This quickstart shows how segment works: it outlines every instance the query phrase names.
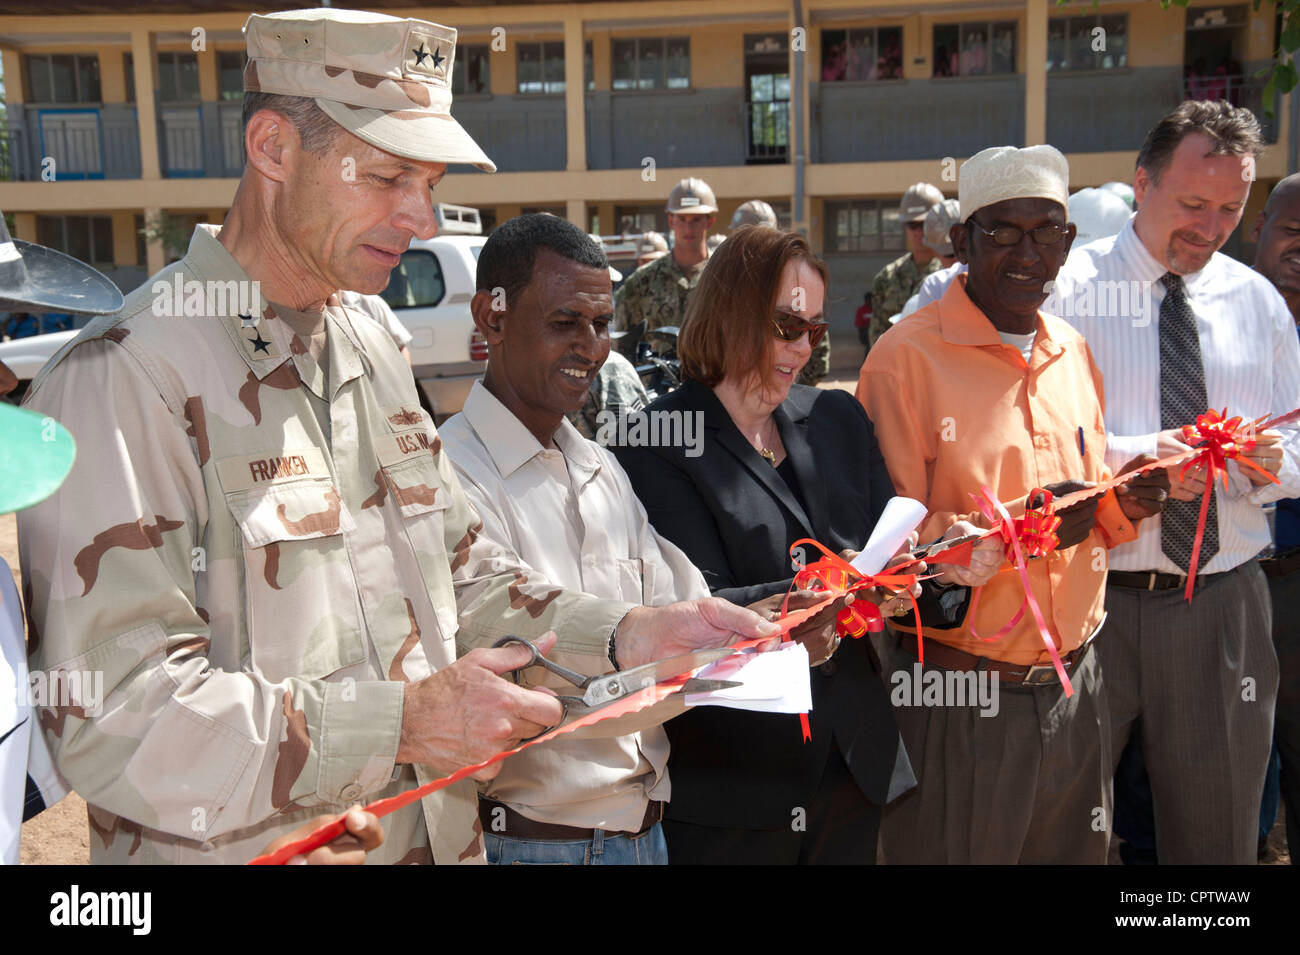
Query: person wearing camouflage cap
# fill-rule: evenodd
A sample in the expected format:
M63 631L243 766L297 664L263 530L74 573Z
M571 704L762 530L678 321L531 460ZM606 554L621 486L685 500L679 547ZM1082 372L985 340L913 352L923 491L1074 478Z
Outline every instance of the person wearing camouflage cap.
M405 362L387 332L341 303L339 289L378 293L411 240L436 232L431 192L452 162L494 167L449 113L456 32L435 23L324 8L251 16L246 23L245 170L223 227L198 226L185 257L132 292L119 312L93 321L46 365L27 397L34 411L63 419L81 447L64 489L19 517L21 557L30 574L33 660L47 671L90 669L102 674L103 708L72 698L42 711L41 722L59 768L89 804L92 862L242 862L318 813L394 794L501 751L559 721L563 710L553 697L498 677L528 661L528 648L477 649L454 661L457 647L487 646L505 632L531 639L546 653L557 639L593 674L654 659L665 630L676 640L719 642L761 625L756 616L733 607L637 608L556 588L489 539L456 478ZM387 837L368 862L483 862L474 785L467 780L386 817Z
M673 240L672 251L632 274L616 293L616 329L634 333L623 338L626 347L632 347L648 333L662 326L680 326L685 315L687 302L708 260L707 237L716 217L717 205L713 190L700 178L687 178L678 182L671 191L666 208Z
M935 253L923 241L925 215L932 206L943 201L944 197L938 188L928 183L921 182L909 187L900 201L899 220L904 227L907 253L888 264L878 272L873 281L873 315L868 337L871 346L891 327L890 319L900 312L910 297L917 292L924 278L940 267Z

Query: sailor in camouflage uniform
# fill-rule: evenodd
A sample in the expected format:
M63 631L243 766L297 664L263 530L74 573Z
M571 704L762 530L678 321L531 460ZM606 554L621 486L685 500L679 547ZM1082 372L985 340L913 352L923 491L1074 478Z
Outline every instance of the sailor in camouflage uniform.
M671 191L667 206L669 222L674 238L672 251L636 271L620 287L615 297L615 329L633 332L623 341L638 341L655 329L665 325L681 327L690 294L697 284L708 259L707 238L716 216L717 208L713 191L702 179L688 178L680 181ZM659 346L656 350L663 351L667 346Z
M873 313L869 330L869 347L891 327L890 318L902 311L909 298L918 291L924 278L941 267L935 254L923 241L925 215L932 206L943 201L944 197L938 188L928 183L916 183L905 192L900 202L899 219L904 228L908 251L901 257L888 264L876 274L873 285Z
M64 488L19 519L34 668L102 674L103 700L71 696L38 716L60 770L89 803L92 862L243 862L314 815L392 794L482 759L560 719L556 701L496 676L527 661L522 649L476 650L454 663L457 647L485 646L506 633L536 638L555 628L569 656L596 674L658 656L657 634L686 624L695 643L724 643L732 630L755 632L757 616L709 601L648 611L555 588L485 537L388 333L340 303L335 288L377 291L411 238L435 231L429 190L451 161L495 168L449 114L455 31L427 22L338 9L250 16L245 86L283 99L246 101L248 164L224 228L198 227L186 256L130 295L120 313L93 321L48 364L31 388L30 407L63 421L79 442L79 456ZM480 862L483 858L474 784L468 780L385 818L386 838L369 862ZM313 101L325 114L325 144L312 149ZM354 160L353 178L330 179L346 157ZM258 280L262 302L241 302Z

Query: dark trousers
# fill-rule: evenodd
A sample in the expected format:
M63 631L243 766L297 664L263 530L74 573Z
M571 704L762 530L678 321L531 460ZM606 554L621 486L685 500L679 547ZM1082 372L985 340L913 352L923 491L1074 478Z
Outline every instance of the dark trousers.
M1108 624L1097 645L1110 704L1113 754L1121 754L1135 728L1139 731L1154 804L1157 854L1162 864L1255 864L1260 806L1271 741L1277 686L1277 657L1272 644L1269 592L1261 569L1252 561L1199 583L1192 604L1186 603L1180 590L1146 591L1110 585L1107 589Z
M868 801L852 777L839 749L832 745L821 781L807 807L792 807L791 824L776 830L736 829L697 825L668 819L662 821L670 865L732 864L737 865L852 865L875 864L881 809Z
M1274 738L1276 748L1281 761L1281 791L1286 813L1287 838L1293 864L1297 864L1296 856L1300 853L1300 569L1283 576L1268 578L1274 608L1272 634L1279 665L1279 680Z

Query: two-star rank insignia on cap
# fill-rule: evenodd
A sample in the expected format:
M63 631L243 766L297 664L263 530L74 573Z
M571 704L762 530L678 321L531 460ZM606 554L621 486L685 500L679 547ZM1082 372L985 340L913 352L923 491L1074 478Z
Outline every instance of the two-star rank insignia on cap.
M441 42L435 38L414 35L410 38L409 55L406 66L407 71L445 79L449 70L450 56L454 50L454 46ZM446 55L442 52L444 47L449 47Z

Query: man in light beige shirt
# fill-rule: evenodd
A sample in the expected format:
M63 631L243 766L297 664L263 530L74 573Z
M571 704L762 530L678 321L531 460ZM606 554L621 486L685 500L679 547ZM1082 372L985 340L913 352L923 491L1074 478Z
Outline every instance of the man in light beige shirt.
M449 420L439 432L465 490L484 523L484 534L506 545L539 574L557 585L652 607L709 595L703 577L677 547L655 533L621 466L608 451L581 437L563 413L579 406L609 351L608 327L614 307L603 251L575 226L557 217L536 215L512 219L494 232L479 257L475 321L489 343L490 357L484 381L474 385L463 411ZM658 820L670 790L667 774L668 739L661 726L626 735L599 739L561 738L514 756L482 793L480 812L489 862L662 863L668 859ZM506 309L493 310L493 289L505 288Z

